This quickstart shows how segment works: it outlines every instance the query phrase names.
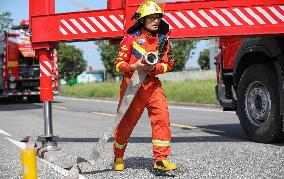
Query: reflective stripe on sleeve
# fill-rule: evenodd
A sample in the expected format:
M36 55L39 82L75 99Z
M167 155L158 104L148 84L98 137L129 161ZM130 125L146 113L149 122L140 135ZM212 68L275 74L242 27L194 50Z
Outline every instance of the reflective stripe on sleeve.
M124 64L124 61L120 61L122 62L117 63L116 67L116 71L119 72L121 71L119 71L119 67L123 62Z
M168 70L168 65L164 63L161 63L161 64L163 67L163 71L165 74Z
M133 42L133 48L143 55L146 55L147 51L146 53L146 50L141 47L135 42Z
M126 143L122 145L118 144L115 140L114 143L115 147L119 149L123 149L126 145Z
M152 140L153 145L158 146L170 146L170 141L154 140Z

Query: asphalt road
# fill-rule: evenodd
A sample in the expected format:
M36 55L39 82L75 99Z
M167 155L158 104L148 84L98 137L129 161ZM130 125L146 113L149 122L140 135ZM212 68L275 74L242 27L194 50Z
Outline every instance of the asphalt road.
M284 152L283 143L271 144L261 144L248 141L240 126L235 113L231 112L223 112L218 108L209 108L169 105L172 128L171 161L176 162L179 169L172 173L158 174L152 170L152 151L150 122L145 112L136 127L129 142L125 157L126 169L122 172L112 172L113 153L112 148L112 138L107 144L96 166L85 164L81 165L82 171L80 178L162 178L166 177L185 178L284 178ZM114 120L117 103L116 101L96 100L56 97L53 106L53 120L54 134L58 136L58 146L62 149L56 153L65 162L73 164L77 156L89 158L93 147L107 128ZM38 103L0 103L0 178L21 178L21 148L25 145L19 141L26 136L38 136L43 134L43 124L42 105ZM62 178L69 172L41 159L37 159L38 178Z

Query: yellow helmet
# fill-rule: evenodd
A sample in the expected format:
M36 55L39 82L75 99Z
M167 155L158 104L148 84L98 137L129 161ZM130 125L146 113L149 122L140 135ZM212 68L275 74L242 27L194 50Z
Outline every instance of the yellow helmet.
M135 14L133 15L132 19L134 19L138 20L146 16L153 14L159 14L163 15L163 11L159 5L158 5L154 2L150 0L145 0L147 1L142 2L139 7Z
M153 14L159 14L163 15L164 13L161 7L156 3L152 0L145 0L145 1L141 3L139 7L132 17L131 20L136 19L136 20L135 24L130 27L126 32L128 33L126 34L130 34L134 32L142 27L142 22L140 21L139 20L146 16ZM169 31L169 24L168 24L163 20L160 21L158 33L163 34L167 34ZM165 0L155 0L156 2L159 1L163 2ZM158 3L162 5L164 3Z

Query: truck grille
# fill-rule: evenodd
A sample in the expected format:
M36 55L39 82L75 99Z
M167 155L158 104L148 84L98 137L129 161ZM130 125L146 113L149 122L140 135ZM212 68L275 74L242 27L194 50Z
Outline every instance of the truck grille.
M29 77L35 78L39 78L39 76L40 70L39 65L27 66L29 65L19 65L19 73L20 77L25 78L31 78Z
M21 82L21 86L24 87L38 87L40 85L39 82L40 81L23 81L25 82Z

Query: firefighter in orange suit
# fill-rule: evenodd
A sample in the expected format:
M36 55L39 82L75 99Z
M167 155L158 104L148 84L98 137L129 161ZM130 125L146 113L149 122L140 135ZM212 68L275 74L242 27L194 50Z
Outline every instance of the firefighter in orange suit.
M134 70L144 70L147 74L146 79L138 91L125 115L115 131L114 136L114 145L113 145L115 157L114 166L114 170L119 171L124 170L124 164L123 157L127 145L127 141L139 119L145 107L147 108L149 117L151 121L152 131L153 154L154 164L153 168L159 170L164 170L168 171L176 169L176 164L168 162L167 158L170 154L170 148L171 132L168 108L165 95L161 87L161 83L156 75L164 73L173 70L174 60L172 56L171 47L168 39L169 25L162 20L163 12L161 8L154 2L147 0L140 4L140 5L133 17L137 20L135 24L127 30L127 33L121 43L119 52L115 64L114 63L116 71L124 73L124 77L120 87L120 101L118 107L119 108L123 97ZM154 65L145 64L145 54L148 52L155 52L159 58L159 62Z

